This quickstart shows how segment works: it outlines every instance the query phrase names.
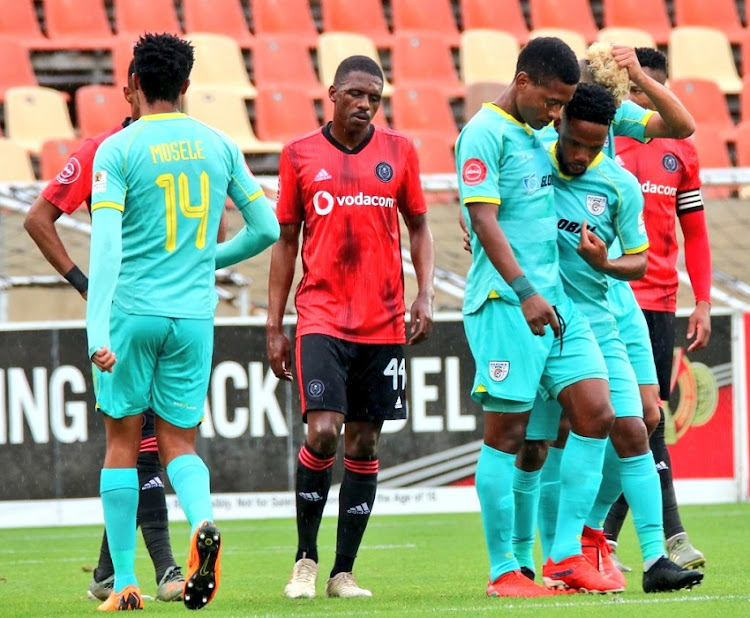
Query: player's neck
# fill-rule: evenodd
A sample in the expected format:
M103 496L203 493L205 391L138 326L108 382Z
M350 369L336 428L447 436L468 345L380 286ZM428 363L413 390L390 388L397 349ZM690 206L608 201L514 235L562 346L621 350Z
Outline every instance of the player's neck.
M181 111L176 103L167 101L156 101L152 104L145 102L141 102L141 116L170 113L175 113Z
M349 150L353 150L359 146L370 134L371 130L371 125L368 125L361 130L355 132L339 126L334 122L332 122L330 128L330 134L337 142Z
M517 120L520 123L525 124L525 123L518 109L516 102L516 93L515 88L511 85L503 91L493 103L495 105Z

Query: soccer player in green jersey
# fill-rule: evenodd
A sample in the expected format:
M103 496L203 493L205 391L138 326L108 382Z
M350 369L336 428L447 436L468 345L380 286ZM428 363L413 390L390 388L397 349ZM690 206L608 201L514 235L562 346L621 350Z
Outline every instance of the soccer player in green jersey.
M195 440L207 391L213 347L214 270L238 262L262 251L279 237L278 223L258 184L247 169L238 146L223 134L178 112L178 98L186 91L193 62L193 46L176 36L145 34L134 48L134 86L142 118L105 140L95 154L92 187L92 225L87 320L88 352L93 361L97 408L104 413L107 447L100 485L106 529L115 573L113 593L98 609L108 611L142 608L142 599L134 571L136 516L139 488L135 465L141 436L141 413L149 407L154 411L160 456L192 530L183 600L188 609L200 609L212 599L219 585L221 537L213 521L208 469L195 451ZM234 201L246 225L233 239L217 247L217 232L227 195Z

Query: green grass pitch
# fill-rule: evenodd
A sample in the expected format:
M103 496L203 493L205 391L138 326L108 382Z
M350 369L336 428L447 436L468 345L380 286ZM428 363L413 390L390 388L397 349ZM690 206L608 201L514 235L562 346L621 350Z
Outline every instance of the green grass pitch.
M515 616L561 615L570 616L645 616L714 617L750 616L750 504L682 507L682 517L693 541L708 557L705 583L691 591L646 596L640 587L641 565L630 519L625 525L618 555L633 568L625 594L613 596L572 595L549 599L489 599L483 594L488 571L479 514L390 516L372 516L355 569L359 584L374 591L371 599L342 600L324 598L325 581L332 564L336 520L324 519L320 536L321 569L317 599L293 600L283 599L283 588L292 569L296 538L293 520L221 521L224 545L222 583L216 599L200 613L218 616L302 616L318 617L482 615L511 610ZM86 600L85 593L97 556L101 529L92 527L0 530L0 616L96 616L97 603ZM143 594L155 594L154 574L141 539L136 567ZM178 561L185 561L189 531L185 523L173 523L171 528L173 545ZM166 604L146 601L145 614L174 615L187 613L182 603Z

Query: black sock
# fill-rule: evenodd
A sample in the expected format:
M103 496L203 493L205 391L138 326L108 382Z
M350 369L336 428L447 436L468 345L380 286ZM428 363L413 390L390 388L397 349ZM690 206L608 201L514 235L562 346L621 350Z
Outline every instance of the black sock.
M296 474L296 513L298 536L298 547L295 561L305 558L318 562L317 536L331 483L332 467L335 457L324 457L314 451L305 443L301 448L299 453Z
M685 531L680 518L673 483L670 456L665 441L665 423L664 410L660 409L661 416L660 421L656 429L650 437L650 447L652 451L660 479L663 508L663 522L665 535L667 539L677 534Z
M160 475L161 468L158 453L154 451L140 452L137 464L140 491L137 515L137 522L141 529L146 546L154 566L157 584L159 583L167 569L176 565L172 552L170 541L168 525L168 514L166 502L164 485Z
M341 572L351 572L360 545L373 507L376 494L377 482L378 460L356 460L345 457L345 470L340 490L336 553L335 563L331 572L331 577Z
M100 582L115 574L114 573L114 569L109 550L107 537L105 529L102 539L98 564L93 575L95 581Z
M617 542L621 529L628 512L629 508L628 504L623 493L621 494L617 501L613 504L606 518L604 526L604 534L607 539Z

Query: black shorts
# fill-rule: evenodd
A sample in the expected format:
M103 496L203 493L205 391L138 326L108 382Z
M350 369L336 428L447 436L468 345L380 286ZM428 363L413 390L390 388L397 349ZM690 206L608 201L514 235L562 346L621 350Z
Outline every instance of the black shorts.
M405 362L402 345L396 344L366 344L351 342L320 334L308 334L298 340L297 376L302 404L303 419L306 423L306 413L312 411L332 411L344 414L347 421L380 421L406 418L405 377Z
M660 392L660 396L663 401L669 401L671 377L675 340L675 314L670 312L643 310L649 329Z

